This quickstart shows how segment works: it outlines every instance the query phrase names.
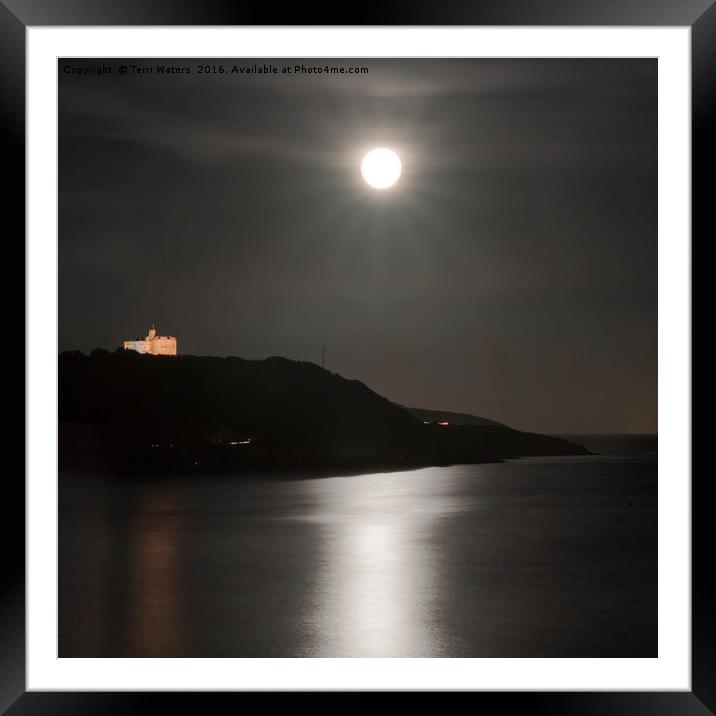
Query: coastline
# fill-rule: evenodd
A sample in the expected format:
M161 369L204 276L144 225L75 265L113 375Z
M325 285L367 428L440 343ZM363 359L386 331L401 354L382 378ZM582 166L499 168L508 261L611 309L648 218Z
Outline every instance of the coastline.
M429 442L404 446L387 451L385 447L373 454L341 456L330 450L330 446L314 446L310 449L282 449L276 446L271 450L261 447L254 449L196 442L179 445L146 447L111 440L96 426L72 426L73 440L67 440L68 426L60 423L60 447L58 464L60 471L91 472L98 470L124 476L146 477L175 474L200 476L214 474L288 475L309 472L314 476L354 475L404 471L432 467L447 467L463 464L468 465L501 463L507 460L531 457L586 455L594 454L581 445L565 441L557 443L536 443L544 449L510 451L476 445L471 450L449 449L439 450ZM78 431L82 439L77 440Z

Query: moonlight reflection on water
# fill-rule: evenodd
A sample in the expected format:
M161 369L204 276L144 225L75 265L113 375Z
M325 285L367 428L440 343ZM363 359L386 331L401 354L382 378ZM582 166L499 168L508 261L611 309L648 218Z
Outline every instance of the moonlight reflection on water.
M434 469L415 471L411 481L397 481L384 474L359 476L347 482L339 477L335 485L320 486L325 518L321 523L323 543L316 587L317 608L315 622L318 639L315 654L325 656L363 656L368 657L441 656L444 643L434 597L440 584L439 567L430 549L430 537L439 515L450 508L440 496L434 495L432 501L425 499L435 481Z
M493 465L468 465L346 477L214 476L124 480L104 475L62 474L60 483L59 656L190 657L445 657L542 657L655 656L657 652L657 493L656 456L532 458Z

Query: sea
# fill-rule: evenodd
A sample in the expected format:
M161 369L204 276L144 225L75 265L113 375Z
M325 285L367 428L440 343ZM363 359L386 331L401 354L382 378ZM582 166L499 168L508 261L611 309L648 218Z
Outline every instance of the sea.
M59 477L59 657L657 657L657 441L655 436L568 436L598 455L516 459L501 463L424 468L382 473L321 476L298 472L127 477L97 472L63 470Z

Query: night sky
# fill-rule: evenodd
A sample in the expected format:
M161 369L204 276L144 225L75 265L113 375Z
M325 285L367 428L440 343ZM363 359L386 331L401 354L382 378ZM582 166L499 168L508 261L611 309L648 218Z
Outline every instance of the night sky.
M152 60L59 61L59 349L115 348L155 323L160 333L177 336L180 353L262 358L274 355L320 363L324 343L327 369L362 381L390 399L409 406L471 412L523 429L552 433L657 432L657 60L220 60L226 67L268 63L368 67L368 75L196 74L197 60ZM365 185L359 166L366 151L379 145L392 148L402 157L403 176L393 188L380 192ZM119 75L119 64L190 66L191 74ZM79 76L63 72L63 66L111 65L113 74Z

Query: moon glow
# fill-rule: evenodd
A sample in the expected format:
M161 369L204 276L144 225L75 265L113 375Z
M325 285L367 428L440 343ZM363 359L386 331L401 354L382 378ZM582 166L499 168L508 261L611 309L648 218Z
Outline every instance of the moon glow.
M361 173L367 184L376 189L386 189L394 185L400 177L402 168L400 159L396 153L392 150L387 148L377 148L368 152L363 159L361 165Z

